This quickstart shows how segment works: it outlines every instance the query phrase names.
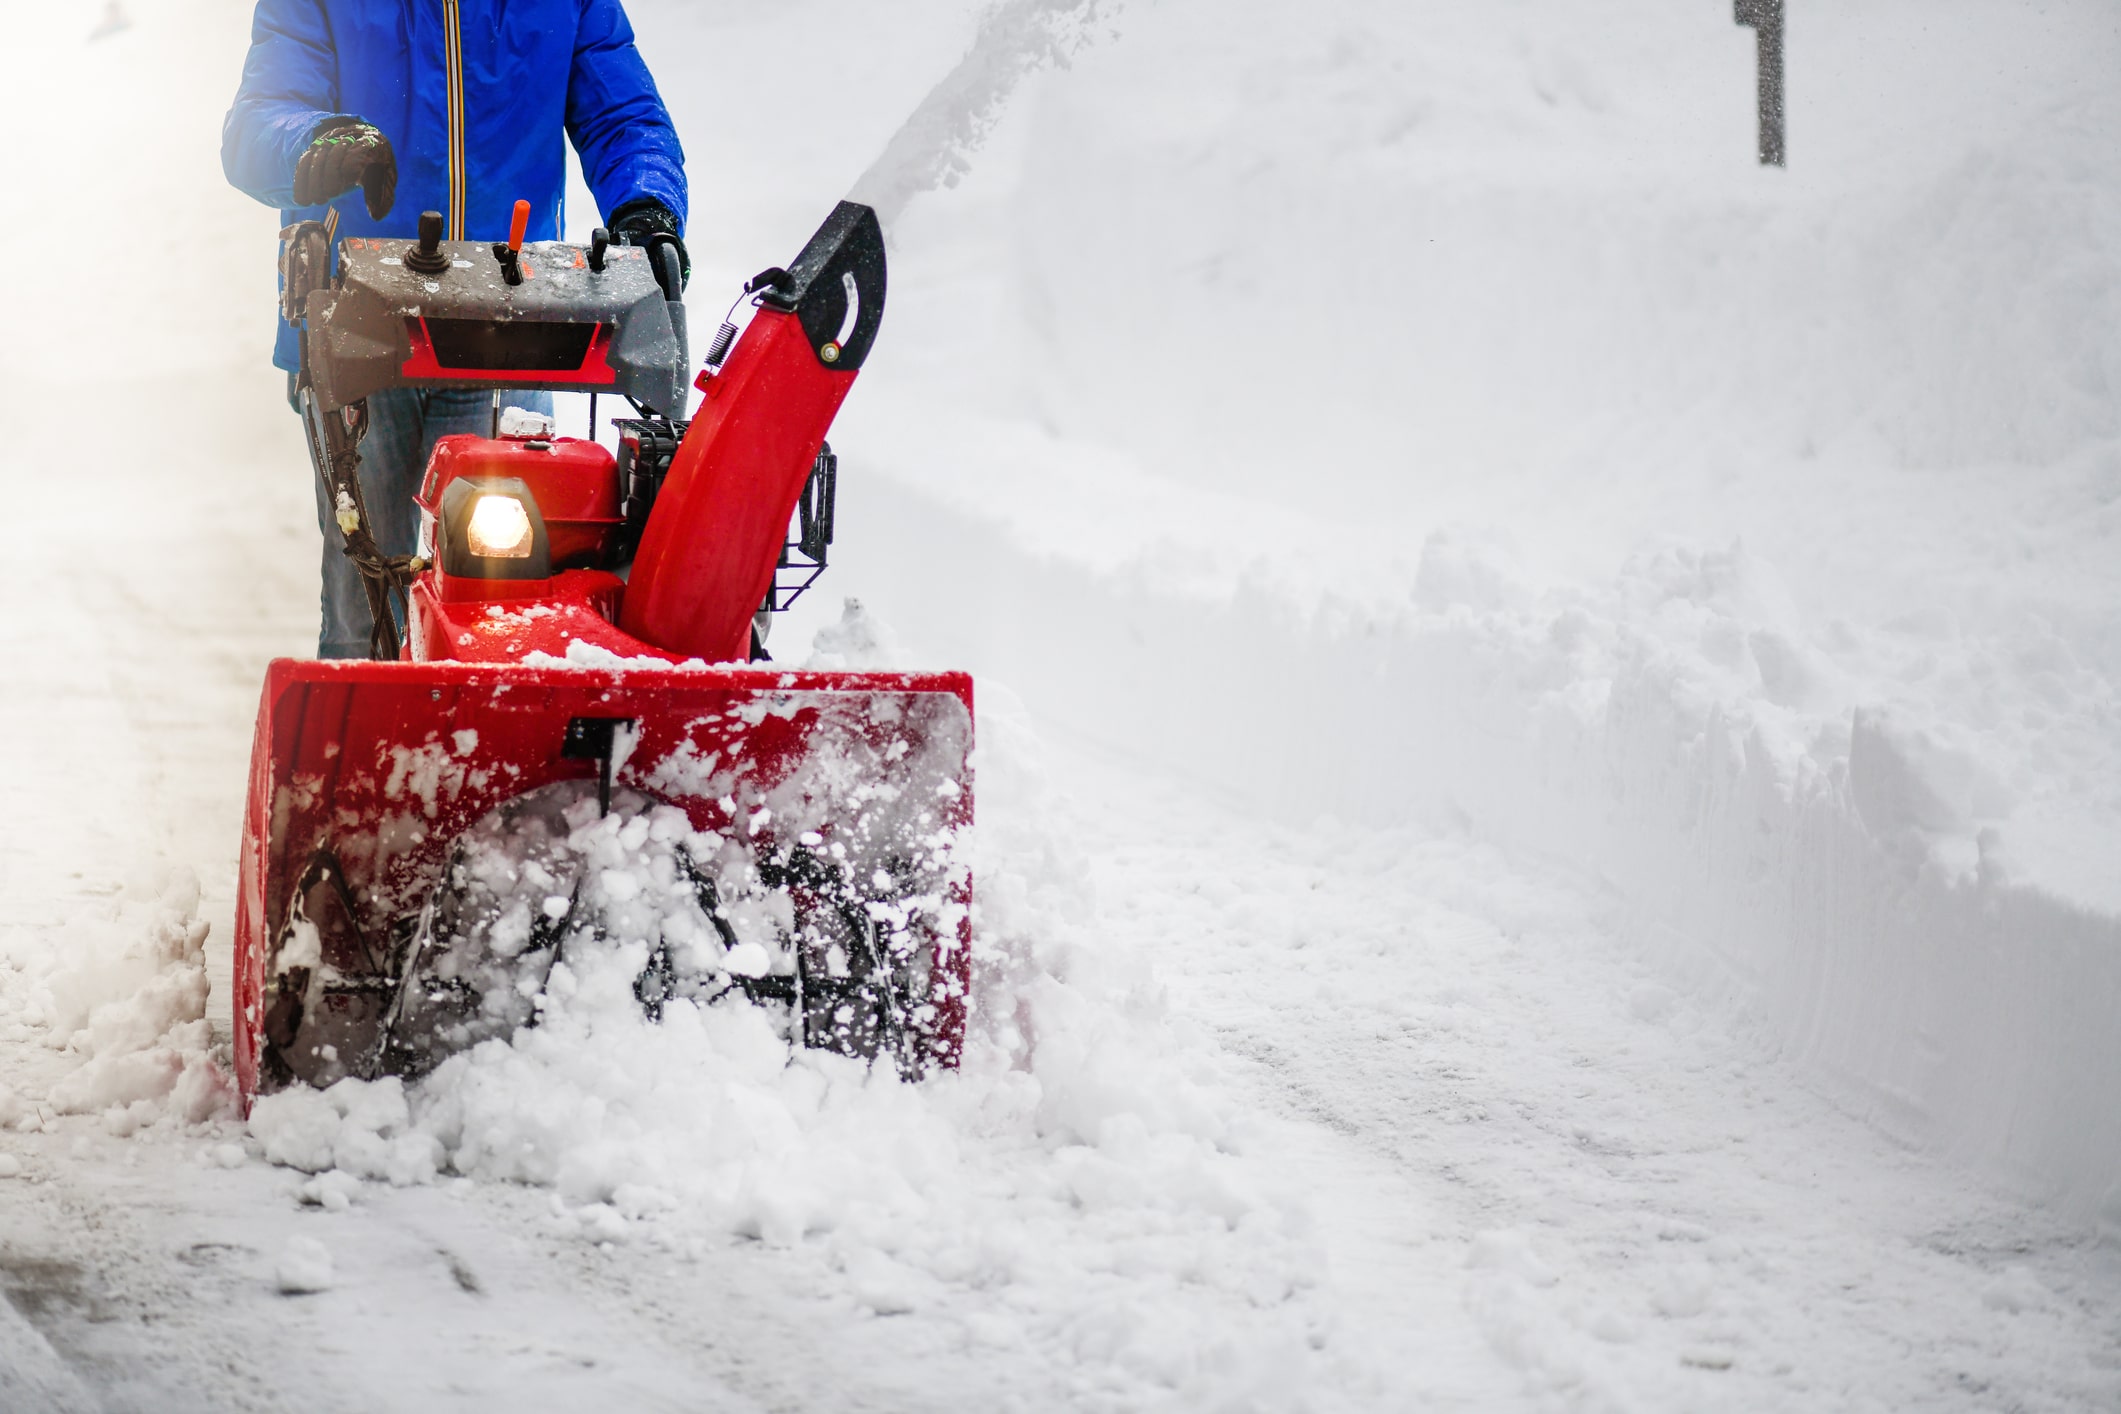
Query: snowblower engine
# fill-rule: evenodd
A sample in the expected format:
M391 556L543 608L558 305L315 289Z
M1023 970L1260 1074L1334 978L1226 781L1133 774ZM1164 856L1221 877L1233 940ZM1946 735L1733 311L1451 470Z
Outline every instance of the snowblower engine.
M539 1023L555 980L619 966L650 1021L675 1002L763 1006L791 1041L891 1064L910 1076L959 1059L968 976L970 879L955 850L970 817L971 680L962 673L815 672L762 666L764 626L823 572L832 538L838 462L823 439L876 338L885 299L885 246L873 211L843 201L794 261L749 281L749 325L724 324L693 381L679 276L668 250L523 241L524 203L505 243L447 242L432 212L413 241L350 237L333 250L313 222L283 232L284 313L304 331L298 390L315 469L370 593L374 662L277 660L269 666L254 740L236 927L235 1060L244 1099L292 1083L423 1073L459 1051ZM372 538L357 471L368 395L395 386L494 390L494 435L440 438L423 479L418 553L386 557ZM615 452L504 403L519 389L566 390L625 399Z

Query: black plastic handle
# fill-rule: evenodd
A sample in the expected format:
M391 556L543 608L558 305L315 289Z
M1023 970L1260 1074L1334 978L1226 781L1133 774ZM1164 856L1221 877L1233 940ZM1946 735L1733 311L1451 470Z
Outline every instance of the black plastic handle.
M653 273L668 302L681 302L683 297L683 265L674 244L667 242L654 242L649 247L649 257L653 264Z

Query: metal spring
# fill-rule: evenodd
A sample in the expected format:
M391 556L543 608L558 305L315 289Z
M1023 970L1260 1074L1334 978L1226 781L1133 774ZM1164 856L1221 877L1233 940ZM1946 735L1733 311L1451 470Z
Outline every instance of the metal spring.
M725 320L719 327L705 357L705 365L711 369L719 368L727 356L738 333L737 325Z

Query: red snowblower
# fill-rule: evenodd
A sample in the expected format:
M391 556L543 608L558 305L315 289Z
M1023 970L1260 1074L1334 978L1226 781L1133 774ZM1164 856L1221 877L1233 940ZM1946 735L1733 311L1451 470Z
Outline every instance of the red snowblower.
M763 664L761 629L823 570L833 535L837 462L824 437L875 341L885 299L885 247L874 211L843 201L789 267L767 269L744 287L755 312L741 334L726 320L694 382L674 250L522 241L524 203L507 243L444 242L439 215L422 216L417 241L346 238L334 252L314 222L283 232L284 314L304 331L298 388L313 459L370 598L373 662L277 660L268 667L254 739L234 943L234 1056L243 1100L293 1084L425 1073L456 1052L536 1024L557 970L590 944L633 948L639 1007L654 1019L675 999L765 1007L791 1041L891 1064L906 1076L956 1064L962 1042L969 956L969 876L952 849L971 816L972 693L966 674L791 671ZM372 538L356 472L369 395L395 387L494 389L494 435L441 438L424 476L418 554L388 558ZM588 392L627 400L616 453L500 403L516 389Z

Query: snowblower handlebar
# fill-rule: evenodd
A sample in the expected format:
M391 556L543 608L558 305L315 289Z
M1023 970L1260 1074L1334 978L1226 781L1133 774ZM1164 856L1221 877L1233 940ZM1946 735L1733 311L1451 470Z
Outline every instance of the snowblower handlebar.
M558 242L522 243L516 230L508 244L432 240L425 229L416 244L389 238L347 238L338 244L338 279L301 299L308 377L324 410L334 411L390 387L534 389L622 394L669 416L683 416L688 366L682 304L667 300L644 248L579 246Z

